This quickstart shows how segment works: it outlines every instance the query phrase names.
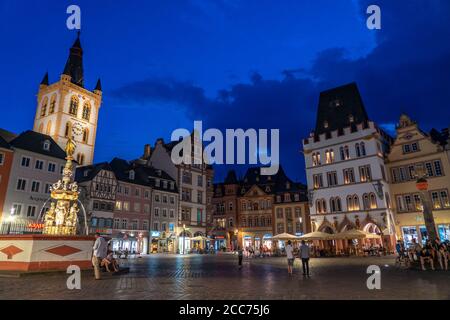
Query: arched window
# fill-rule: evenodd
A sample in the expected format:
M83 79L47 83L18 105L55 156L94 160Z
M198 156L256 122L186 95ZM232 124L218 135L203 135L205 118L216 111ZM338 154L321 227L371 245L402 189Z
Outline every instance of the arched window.
M48 100L48 99L46 96L43 100L41 107L41 111L40 116L43 117L46 115Z
M353 200L353 196L347 196L347 209L348 211L352 211L354 210L353 207L354 209Z
M88 128L84 128L83 131L82 142L84 143L88 143L89 135L89 130Z
M372 209L376 209L377 207L376 197L374 193L370 193L370 208Z
M369 196L369 195L365 193L364 195L363 193L363 207L365 210L370 209Z
M349 159L350 158L349 153L349 149L347 145L345 146L344 147L344 151L345 159Z
M341 145L340 150L340 158L341 160L345 160L344 146L343 148Z
M77 161L80 166L84 164L84 154L80 153L78 153L77 157Z
M66 123L65 132L65 137L68 138L70 137L72 129L72 125L70 121Z
M52 124L51 126L51 122L50 120L47 124L46 130L46 134L49 135L51 135L51 130Z
M82 118L88 121L89 121L90 118L91 108L88 102L86 102L83 107L83 109Z
M336 197L335 200L335 204L336 210L337 212L341 212L342 211L341 202L341 201L339 197Z
M361 156L360 146L359 143L356 143L355 148L356 152L356 156L359 157Z
M334 198L330 198L330 208L331 212L335 212L336 211L335 200Z
M50 114L54 113L55 109L56 101L56 94L53 94L50 101L49 114Z
M322 213L322 209L321 202L320 200L316 200L316 209L317 213Z
M366 143L362 142L360 143L361 155L361 156L365 156L366 154L365 144Z
M43 133L44 129L44 127L43 123L41 123L38 130L39 133Z
M76 116L78 111L78 106L79 102L77 97L74 95L72 97L70 102L69 113Z
M354 195L353 198L353 203L354 209L355 211L360 210L360 208L359 199L357 195Z

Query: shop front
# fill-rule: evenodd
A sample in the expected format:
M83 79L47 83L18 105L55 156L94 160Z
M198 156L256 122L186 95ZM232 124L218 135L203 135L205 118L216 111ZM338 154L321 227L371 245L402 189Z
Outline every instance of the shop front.
M219 235L214 237L214 249L217 251L225 251L227 247L225 236L221 235Z
M405 246L409 247L412 243L412 239L416 239L417 243L425 244L428 239L428 234L425 225L420 225L416 226L402 226L401 228L402 236ZM436 225L438 233L438 236L441 241L450 241L450 224L438 224Z
M116 252L127 252L131 254L148 254L148 235L145 233L137 233L139 234L132 233L120 232L111 239L111 249Z
M191 248L191 242L192 234L188 231L183 231L179 234L178 239L178 245L177 252L180 254L187 254L190 252Z
M175 251L175 235L172 233L163 232L157 231L151 231L150 252L151 253L174 253Z

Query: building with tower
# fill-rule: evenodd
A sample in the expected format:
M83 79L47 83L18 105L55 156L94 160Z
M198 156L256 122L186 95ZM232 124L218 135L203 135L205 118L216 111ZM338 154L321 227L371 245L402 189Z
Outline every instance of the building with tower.
M79 34L77 38L70 49L69 55L63 71L58 81L50 83L48 73L46 73L39 87L37 98L37 106L33 130L40 133L48 135L62 148L66 145L67 139L70 135L74 135L77 146L75 155L74 156L79 165L88 165L93 163L97 127L99 112L102 100L102 91L100 79L98 80L94 90L91 91L85 88L84 83L83 56L83 50L81 46Z
M303 140L303 149L305 160L312 229L329 233L336 233L351 229L358 229L382 235L384 245L393 246L395 239L395 232L393 214L391 206L391 196L385 164L385 159L393 139L369 119L359 92L355 82L346 85L321 92L318 107L316 126L308 138ZM337 245L344 247L339 249L346 249L347 243L343 242Z

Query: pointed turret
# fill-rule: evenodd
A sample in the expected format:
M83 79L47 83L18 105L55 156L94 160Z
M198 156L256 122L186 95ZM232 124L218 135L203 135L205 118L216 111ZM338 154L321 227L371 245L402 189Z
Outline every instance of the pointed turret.
M49 84L48 73L47 71L43 78L40 84L42 86L48 86Z
M71 82L82 87L84 83L82 58L83 52L80 41L80 33L78 32L77 38L70 49L69 57L68 58L64 69L63 74L71 77Z
M102 89L100 77L97 81L96 85L94 89L95 92L95 90L99 91L102 91Z

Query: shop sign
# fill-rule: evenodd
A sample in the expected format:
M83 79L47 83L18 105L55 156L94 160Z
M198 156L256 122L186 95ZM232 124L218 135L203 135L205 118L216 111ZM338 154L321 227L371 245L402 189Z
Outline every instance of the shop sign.
M162 232L156 231L151 231L151 236L154 237L160 237L161 233Z

